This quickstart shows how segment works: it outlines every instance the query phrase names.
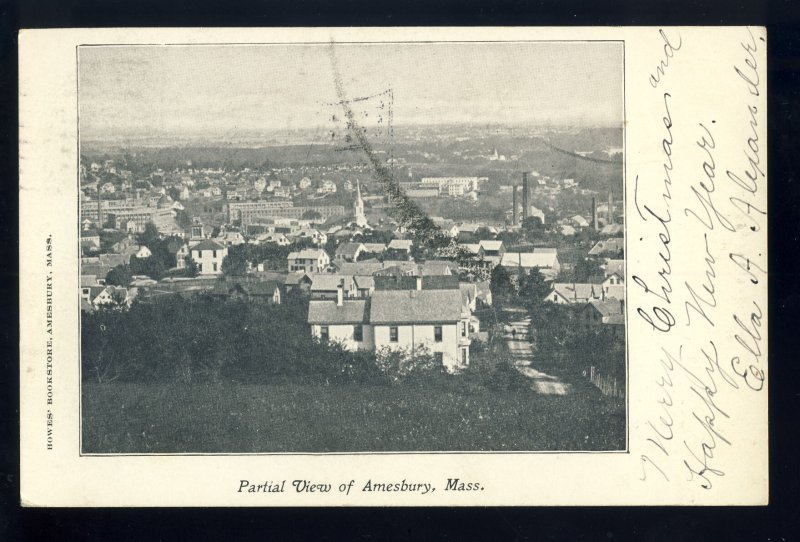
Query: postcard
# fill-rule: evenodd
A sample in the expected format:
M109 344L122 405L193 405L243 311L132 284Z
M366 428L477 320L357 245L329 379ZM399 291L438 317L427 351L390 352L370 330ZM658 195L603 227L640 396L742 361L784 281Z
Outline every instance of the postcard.
M768 499L766 29L759 27L485 28L101 29L21 30L19 37L20 105L21 501L24 506L236 506L764 505Z

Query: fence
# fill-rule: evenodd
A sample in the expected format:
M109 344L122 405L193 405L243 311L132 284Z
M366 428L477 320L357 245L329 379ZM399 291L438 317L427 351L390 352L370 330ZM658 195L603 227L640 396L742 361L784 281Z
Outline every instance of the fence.
M606 396L624 398L625 394L625 388L624 383L620 382L619 384L617 378L616 378L603 375L592 366L591 365L589 373L590 381Z

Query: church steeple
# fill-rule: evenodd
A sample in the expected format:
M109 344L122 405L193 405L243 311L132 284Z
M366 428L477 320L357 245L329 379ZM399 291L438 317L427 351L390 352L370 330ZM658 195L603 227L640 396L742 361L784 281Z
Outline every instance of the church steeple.
M364 203L361 196L360 187L360 181L357 180L357 193L356 198L354 204L354 210L356 222L356 226L363 228L368 226L364 210Z

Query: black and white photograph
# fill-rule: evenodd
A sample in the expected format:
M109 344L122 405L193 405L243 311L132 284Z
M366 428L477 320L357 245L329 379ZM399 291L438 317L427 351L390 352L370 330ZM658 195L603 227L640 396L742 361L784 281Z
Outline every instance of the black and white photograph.
M80 452L85 455L196 454L264 454L625 452L628 448L627 412L625 150L625 50L623 41L331 42L315 43L83 45L76 49L79 175L80 329Z

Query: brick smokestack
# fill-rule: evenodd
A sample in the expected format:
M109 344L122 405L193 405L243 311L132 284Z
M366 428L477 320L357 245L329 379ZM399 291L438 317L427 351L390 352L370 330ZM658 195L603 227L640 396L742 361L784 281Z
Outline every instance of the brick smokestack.
M515 226L517 225L517 186L512 183L512 225Z
M608 224L611 225L615 224L613 198L613 194L611 190L609 190L608 195Z
M593 226L594 230L598 230L599 228L597 212L596 203L596 197L592 197L592 218Z
M523 191L522 196L523 212L522 214L523 222L528 218L529 208L528 198L529 196L528 175L527 172L523 172L523 185L522 189Z

